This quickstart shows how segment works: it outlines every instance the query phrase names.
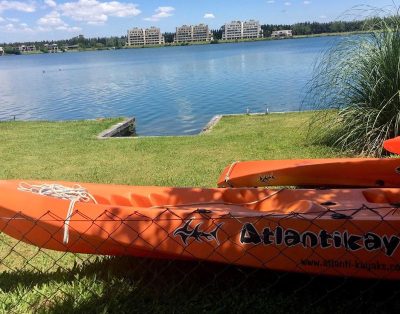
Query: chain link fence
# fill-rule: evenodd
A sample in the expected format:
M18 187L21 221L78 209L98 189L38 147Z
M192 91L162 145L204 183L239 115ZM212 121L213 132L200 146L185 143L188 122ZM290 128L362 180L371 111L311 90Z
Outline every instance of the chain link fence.
M365 206L343 212L326 207L323 211L312 213L314 219L307 213L249 215L200 207L191 211L179 210L158 206L150 216L134 210L129 216L124 216L112 207L94 218L86 215L77 206L66 223L66 217L59 217L59 212L48 210L36 220L22 212L6 215L4 209L0 222L0 310L4 313L59 313L63 312L112 313L144 312L167 313L186 313L201 312L224 313L260 312L311 313L329 312L334 313L358 312L379 313L395 313L400 311L400 263L398 207L394 204L388 207L370 208ZM333 224L329 229L325 223L328 217ZM90 254L64 252L62 251L90 252ZM68 233L67 242L65 236L66 229ZM359 217L370 217L363 220Z

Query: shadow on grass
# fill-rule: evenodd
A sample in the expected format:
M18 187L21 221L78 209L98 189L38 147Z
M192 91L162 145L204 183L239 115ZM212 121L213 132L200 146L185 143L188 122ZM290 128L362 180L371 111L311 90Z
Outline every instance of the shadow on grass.
M304 312L313 313L329 312L336 313L365 311L369 313L392 313L400 311L400 288L397 282L309 276L297 274L283 273L202 262L187 262L143 259L126 257L104 258L83 266L77 266L70 270L62 270L50 274L42 273L33 273L21 271L0 274L0 288L5 292L24 286L30 289L53 282L60 286L60 291L64 294L60 301L54 302L48 307L49 311L56 313L83 312L87 313L112 312L124 313L129 312L152 312L163 313L180 312L184 313L197 312L211 312L215 313L260 311L294 313ZM95 285L102 285L101 291L94 289L88 298L79 298L78 292L64 291L64 285L76 285L85 278L94 281ZM89 284L85 289L89 291L94 287Z

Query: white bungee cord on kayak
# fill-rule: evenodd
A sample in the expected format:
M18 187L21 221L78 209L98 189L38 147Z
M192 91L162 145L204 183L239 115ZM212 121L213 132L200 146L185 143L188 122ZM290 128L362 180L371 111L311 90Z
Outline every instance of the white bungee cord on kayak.
M88 202L92 201L96 204L98 203L93 196L83 187L79 185L75 185L72 187L68 187L58 184L49 184L33 185L23 182L21 182L18 188L19 191L29 192L40 195L49 196L70 201L69 207L68 209L66 218L64 222L64 230L63 243L66 245L69 241L69 226L70 220L74 210L76 202Z

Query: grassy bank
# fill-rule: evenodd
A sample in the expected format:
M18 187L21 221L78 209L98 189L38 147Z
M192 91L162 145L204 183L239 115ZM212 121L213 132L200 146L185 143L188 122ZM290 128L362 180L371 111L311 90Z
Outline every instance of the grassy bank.
M0 235L0 312L48 312L65 313L74 312L97 313L119 312L190 313L196 312L235 313L248 311L297 313L301 312L316 313L326 312L337 313L366 309L370 311L390 312L400 306L398 285L386 282L362 281L334 278L314 277L202 263L151 260L135 258L99 258L76 254L67 254L38 249ZM239 116L223 118L210 133L195 136L97 140L96 134L118 121L114 118L100 121L60 122L0 122L0 179L46 179L143 185L214 186L220 171L229 163L236 160L294 158L335 157L337 153L326 147L309 145L305 137L305 127L311 117L311 113L290 113L259 116Z
M169 137L145 137L129 140L112 140L99 141L94 136L115 123L115 119L99 121L59 122L0 122L0 154L3 165L0 169L0 178L22 178L51 179L144 185L205 186L215 186L218 175L228 163L237 160L322 157L335 154L326 147L316 147L307 145L302 131L310 113L300 114L276 114L261 116L225 117L210 133L197 136Z

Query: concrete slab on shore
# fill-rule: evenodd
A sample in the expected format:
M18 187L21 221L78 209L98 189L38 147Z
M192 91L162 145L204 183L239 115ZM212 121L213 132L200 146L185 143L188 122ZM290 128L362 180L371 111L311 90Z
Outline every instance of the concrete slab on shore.
M99 139L105 139L113 137L113 138L130 137L134 135L135 133L135 118L133 117L131 118L127 118L120 122L112 126L108 129L100 133L97 137Z

